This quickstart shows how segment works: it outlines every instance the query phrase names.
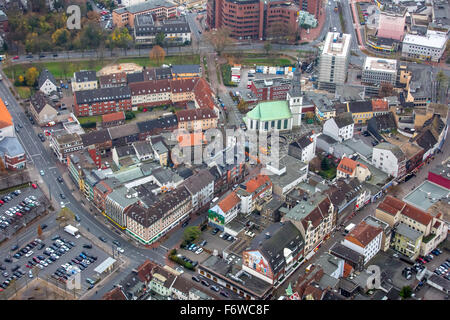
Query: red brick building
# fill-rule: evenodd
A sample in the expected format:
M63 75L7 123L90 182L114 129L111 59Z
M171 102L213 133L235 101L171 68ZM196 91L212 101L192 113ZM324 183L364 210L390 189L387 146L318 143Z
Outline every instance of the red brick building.
M230 29L231 33L231 37L238 39L265 39L267 35L267 31L275 24L280 24L287 30L298 29L297 19L299 7L290 1L271 1L265 2L257 0L209 0L207 4L207 17L206 22L208 27L212 29L226 27Z
M441 164L440 164L431 169L428 174L428 180L445 188L450 190L450 161L445 162L447 163Z
M291 80L283 78L273 78L271 79L258 79L252 81L250 89L257 99L258 101L277 100L286 100L287 94L290 88L291 84Z
M299 3L300 9L304 11L306 11L318 18L322 1L320 0L299 0L294 2Z
M74 112L76 116L88 116L101 115L115 112L132 110L131 90L127 85L123 87L113 88L103 88L90 90L76 91L74 97Z

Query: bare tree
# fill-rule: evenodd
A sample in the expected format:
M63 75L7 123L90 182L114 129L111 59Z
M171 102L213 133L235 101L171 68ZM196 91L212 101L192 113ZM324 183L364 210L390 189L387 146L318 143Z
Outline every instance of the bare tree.
M213 30L205 32L204 36L207 41L212 45L219 56L221 56L221 55L225 49L226 48L232 44L233 44L234 40L230 35L231 33L229 29L225 27L224 28L220 28L216 30Z
M155 60L159 67L164 61L165 57L165 52L163 48L157 45L153 47L149 54L150 60Z

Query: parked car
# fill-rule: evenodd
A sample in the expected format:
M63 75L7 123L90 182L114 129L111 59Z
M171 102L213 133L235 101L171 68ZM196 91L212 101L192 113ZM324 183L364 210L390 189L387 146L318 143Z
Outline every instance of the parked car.
M196 282L200 282L200 279L198 277L194 276L192 276L192 280L194 280Z

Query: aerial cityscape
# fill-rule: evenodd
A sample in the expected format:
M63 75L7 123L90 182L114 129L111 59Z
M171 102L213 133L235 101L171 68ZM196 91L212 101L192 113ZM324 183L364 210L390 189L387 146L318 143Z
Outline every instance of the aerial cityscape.
M0 0L0 300L206 300L226 301L325 300L448 300L450 291L450 144L447 140L450 99L450 2L443 0ZM216 314L222 310L197 309L187 304L180 315ZM223 312L244 314L226 304ZM266 313L262 305L253 305L255 314Z

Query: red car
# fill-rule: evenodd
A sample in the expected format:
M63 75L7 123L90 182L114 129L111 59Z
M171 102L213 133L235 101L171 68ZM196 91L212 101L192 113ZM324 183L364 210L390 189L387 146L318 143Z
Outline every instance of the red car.
M22 217L22 214L20 212L16 212L16 215L20 217Z
M4 204L4 201L2 200L0 200L0 203L3 204Z
M32 185L31 183L32 188L37 189L37 185L33 183Z
M14 55L13 60L18 60L19 58L19 56L15 56Z
M31 265L27 264L26 263L26 267L32 269L33 267Z

